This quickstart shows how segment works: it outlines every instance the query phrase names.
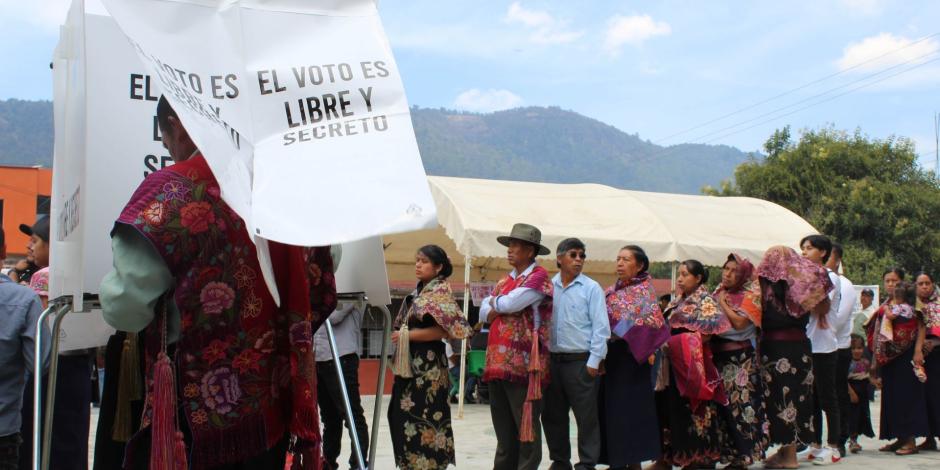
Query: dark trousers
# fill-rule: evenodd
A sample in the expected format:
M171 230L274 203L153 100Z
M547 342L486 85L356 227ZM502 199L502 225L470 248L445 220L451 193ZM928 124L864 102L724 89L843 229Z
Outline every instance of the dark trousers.
M0 437L0 470L17 470L19 466L19 448L22 442L20 433L14 433L14 434Z
M841 428L840 407L837 395L838 351L828 353L813 353L814 397L814 412L813 421L815 433L815 442L822 443L822 412L825 412L828 432L827 437L827 443L833 447L838 447L841 442Z
M844 446L848 438L850 411L851 403L848 391L848 371L851 361L851 348L845 348L837 350L836 385L837 397L839 405L840 415L840 427L841 433L839 441L839 446Z
M336 371L334 361L317 362L317 397L323 425L323 453L327 464L326 469L339 469L337 462L341 449L341 443L344 425L349 426L342 391ZM354 423L364 460L368 458L369 434L360 398L358 377L359 359L358 354L352 353L340 357L340 362L353 414ZM350 453L349 464L351 468L359 468L353 448Z
M541 418L552 463L551 470L571 469L571 458L569 410L573 411L578 429L577 434L579 463L574 467L579 470L593 469L598 462L601 448L597 398L598 394L599 378L588 375L586 363L588 352L581 355L567 355L551 354L551 383L547 388Z
M88 470L88 447L91 409L91 390L92 358L87 354L79 355L59 355L58 362L55 402L49 468L59 470ZM21 434L23 441L19 454L21 469L32 469L33 403L33 381L31 377L24 391ZM45 396L48 390L48 379L43 377L43 423L45 416Z
M541 433L540 416L542 405L541 400L533 402L532 418L534 442L519 442L519 435L523 407L527 393L527 385L499 380L489 381L490 408L493 424L497 439L497 446L494 462L494 470L536 470L541 460Z

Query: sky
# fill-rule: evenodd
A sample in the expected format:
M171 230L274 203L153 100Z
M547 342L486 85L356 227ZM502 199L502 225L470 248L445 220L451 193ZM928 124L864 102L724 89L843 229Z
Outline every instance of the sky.
M924 168L934 169L934 117L940 107L940 1L830 0L775 2L731 1L503 1L379 0L379 10L412 105L486 112L522 106L555 106L571 110L662 145L691 142L732 145L745 151L759 150L772 131L789 124L795 131L831 126L852 132L857 128L874 139L903 136L914 140ZM69 0L0 0L0 98L51 99L51 75L48 65Z

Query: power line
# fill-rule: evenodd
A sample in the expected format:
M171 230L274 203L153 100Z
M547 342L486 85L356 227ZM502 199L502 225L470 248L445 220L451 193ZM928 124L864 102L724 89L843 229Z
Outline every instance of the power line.
M938 51L934 51L884 69L869 75L829 89L777 109L753 117L729 126L706 133L692 140L699 141L713 135L777 113L791 108L848 87L854 84L862 82L878 76L882 74L937 54Z
M653 142L655 144L659 144L674 137L685 134L689 132L719 121L791 94L795 92L858 68L862 66L876 61L895 53L940 35L940 31L921 38L902 47L895 49L842 70L804 84L753 104L749 105L673 134L671 134Z
M918 64L917 64L885 77L859 85L846 91L809 104L787 113L775 116L763 121L757 123L719 136L713 139L699 143L703 144L708 144L732 135L734 135L778 119L789 116L814 106L831 101L835 99L858 90L884 81L915 69L940 60L940 56ZM633 164L643 163L676 151L673 145L646 157L630 162ZM801 100L801 101L751 119L750 119L724 129L728 129L738 127L754 120L771 114L775 114L807 100ZM878 74L875 74L839 87L830 90L826 92L815 95L810 98L819 98L833 91L858 82L867 80ZM722 131L721 130L702 136L704 138ZM923 56L910 61L919 60ZM887 69L877 73L879 74L889 69ZM890 68L895 68L898 66L894 66Z

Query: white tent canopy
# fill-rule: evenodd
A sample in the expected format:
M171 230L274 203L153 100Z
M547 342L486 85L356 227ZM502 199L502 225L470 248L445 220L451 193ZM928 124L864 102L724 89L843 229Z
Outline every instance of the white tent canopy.
M439 222L462 256L503 258L507 250L495 240L497 236L506 235L514 223L523 222L535 225L542 231L544 245L552 249L563 239L574 236L584 241L594 260L614 260L621 246L629 243L643 247L651 261L666 262L696 259L708 265L721 265L732 251L758 262L767 248L777 245L796 247L802 237L817 232L810 224L794 213L774 203L754 198L697 196L622 190L598 184L554 184L432 176L428 178L437 209Z

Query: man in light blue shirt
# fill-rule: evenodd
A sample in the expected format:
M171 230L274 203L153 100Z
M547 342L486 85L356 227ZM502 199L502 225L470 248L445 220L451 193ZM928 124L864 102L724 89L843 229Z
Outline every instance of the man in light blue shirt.
M568 238L561 242L556 251L559 273L554 276L553 310L550 349L551 382L545 394L542 422L552 462L550 470L572 469L569 435L569 409L574 413L578 429L578 447L579 461L574 469L594 469L600 456L600 434L597 403L600 363L607 355L607 341L611 334L604 292L598 283L581 273L586 256L584 243L576 238Z

